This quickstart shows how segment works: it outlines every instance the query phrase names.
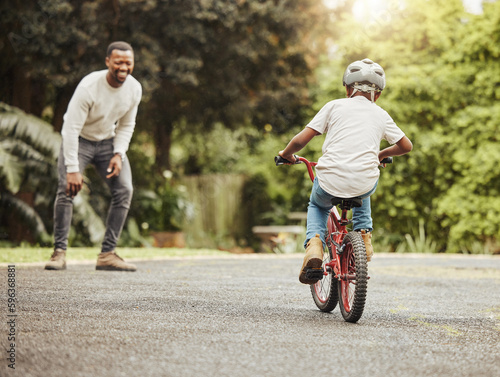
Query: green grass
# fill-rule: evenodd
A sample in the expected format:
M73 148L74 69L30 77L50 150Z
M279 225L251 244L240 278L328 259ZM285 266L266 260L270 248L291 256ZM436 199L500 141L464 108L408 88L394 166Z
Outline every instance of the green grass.
M117 253L125 259L146 259L193 256L219 256L230 255L230 253L222 251L210 249L192 249L170 248L118 248ZM52 248L22 247L14 248L0 248L0 263L5 264L29 263L44 262L49 260L53 250ZM91 261L96 260L100 249L96 248L69 248L66 257L66 261Z

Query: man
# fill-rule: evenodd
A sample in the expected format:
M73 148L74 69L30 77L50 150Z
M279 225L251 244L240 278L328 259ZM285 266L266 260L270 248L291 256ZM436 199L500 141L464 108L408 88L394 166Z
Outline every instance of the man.
M54 251L49 261L44 268L48 270L62 270L66 268L65 259L73 208L73 199L82 188L84 170L89 163L93 164L99 174L109 186L112 195L101 252L98 256L96 270L136 271L136 266L127 263L114 252L115 248L126 219L130 207L133 191L131 169L126 154L135 126L135 120L142 93L142 86L131 74L134 67L134 53L132 48L127 42L113 42L108 47L105 62L108 69L94 72L84 77L77 87L65 113L62 131L62 144L58 164L59 181L54 208Z

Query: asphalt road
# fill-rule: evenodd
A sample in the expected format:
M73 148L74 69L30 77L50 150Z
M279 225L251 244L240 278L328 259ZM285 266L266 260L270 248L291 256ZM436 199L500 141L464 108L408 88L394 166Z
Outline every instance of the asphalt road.
M344 323L338 307L329 315L316 309L307 286L300 284L297 277L301 262L301 256L246 255L223 258L183 259L137 262L139 270L135 273L94 271L94 264L69 264L66 272L44 271L42 266L15 266L16 317L9 317L7 295L2 293L0 303L0 343L3 355L0 360L0 376L72 377L139 376L335 376L368 376L372 377L409 376L500 376L500 257L377 255L369 266L370 278L365 313L357 324ZM1 291L7 292L8 268L0 267ZM15 335L14 354L7 338ZM13 353L15 370L7 366Z

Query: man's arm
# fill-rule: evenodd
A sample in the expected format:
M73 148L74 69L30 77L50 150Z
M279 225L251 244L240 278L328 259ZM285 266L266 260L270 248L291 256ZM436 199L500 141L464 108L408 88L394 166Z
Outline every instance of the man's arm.
M72 173L79 172L78 147L78 139L88 116L89 111L92 105L92 99L86 88L78 86L75 91L68 105L67 111L64 116L64 123L61 131L65 163L68 172Z
M67 183L66 190L66 195L73 197L76 196L83 186L83 177L80 172L78 154L79 147L78 138L87 118L92 101L89 94L85 88L79 86L75 91L68 106L67 112L64 116L64 121L61 133L62 137L63 149L65 165L67 173L66 178Z
M117 126L115 130L114 144L113 147L114 155L111 159L108 166L107 171L109 173L105 178L111 178L119 175L122 169L124 159L130 143L135 127L138 109L142 96L142 88L139 83L139 87L136 91L136 96L134 104L124 116L117 122Z
M118 120L116 130L115 128L114 147L114 154L118 153L124 155L128 149L135 128L138 109L142 96L142 89L140 86L136 88L134 105L128 111L122 118Z

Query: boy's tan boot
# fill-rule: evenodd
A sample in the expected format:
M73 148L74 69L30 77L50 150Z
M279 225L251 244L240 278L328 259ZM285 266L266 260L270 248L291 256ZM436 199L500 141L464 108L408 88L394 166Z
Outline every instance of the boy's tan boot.
M46 263L45 268L47 270L65 270L66 268L66 263L65 259L66 251L62 249L58 248L57 249L56 248L51 256L50 261Z
M96 267L96 270L125 271L136 271L136 266L132 264L127 263L113 251L109 252L101 252L98 256Z
M370 262L374 253L373 247L371 243L372 233L365 230L361 230L361 234L365 244L366 251L367 257L367 261Z
M307 245L306 252L299 276L299 281L304 284L314 284L320 279L308 279L306 276L306 271L311 268L316 269L321 269L323 261L323 245L319 234L316 234L316 236L310 239Z

